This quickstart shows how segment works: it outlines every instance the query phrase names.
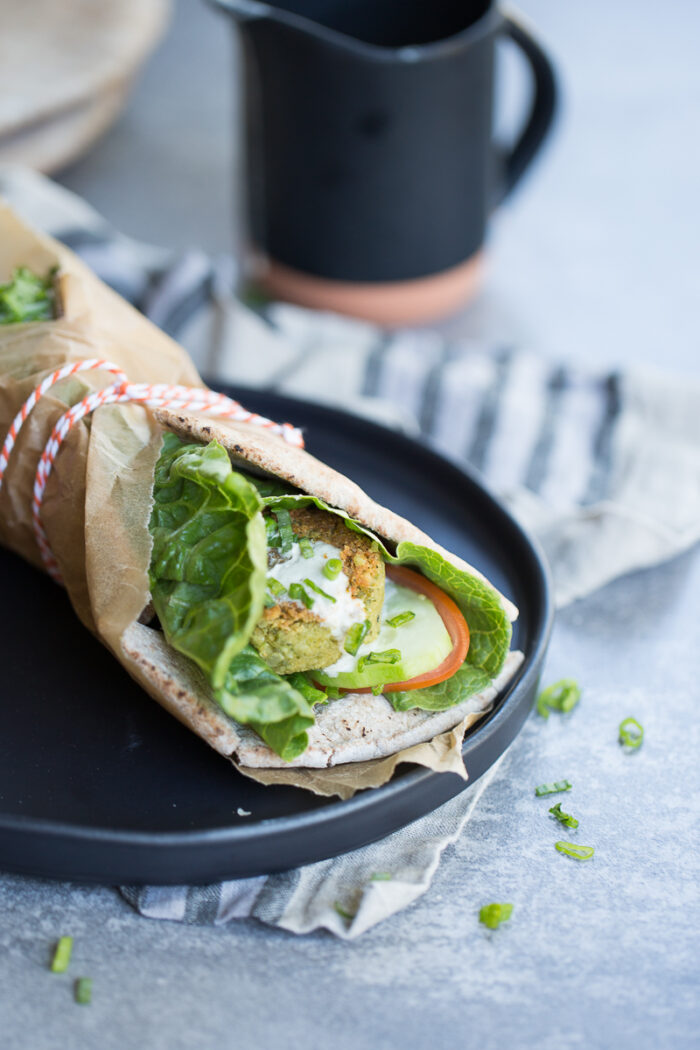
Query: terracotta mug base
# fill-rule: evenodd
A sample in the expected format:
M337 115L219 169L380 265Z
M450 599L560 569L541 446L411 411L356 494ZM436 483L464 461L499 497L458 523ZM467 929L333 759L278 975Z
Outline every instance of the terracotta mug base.
M394 282L347 282L330 280L299 271L271 259L259 260L254 272L254 281L274 298L316 309L335 312L390 326L417 324L437 320L455 312L473 298L480 286L484 263L483 252L479 251L463 263L440 273L421 278Z

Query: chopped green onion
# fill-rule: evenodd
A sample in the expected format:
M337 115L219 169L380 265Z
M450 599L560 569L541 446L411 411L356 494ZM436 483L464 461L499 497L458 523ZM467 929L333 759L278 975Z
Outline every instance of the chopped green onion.
M313 546L308 537L300 537L298 541L302 557L306 559L313 557Z
M514 906L510 903L494 903L483 906L480 910L479 915L479 920L490 929L495 929L503 922L507 921L511 916Z
M535 795L539 797L566 791L571 790L572 784L567 780L563 780L555 782L543 784L535 787Z
M264 608L270 608L274 607L277 603L276 599L267 593L265 596L264 603Z
M336 579L342 570L342 563L340 559L332 558L325 563L322 570L325 576L330 580Z
M376 685L371 687L371 691L373 695L377 696L382 695L384 689L384 685L380 684L381 685Z
M87 977L79 977L75 983L75 1001L80 1004L90 1004L92 996L92 979Z
M279 509L273 512L277 522L281 542L280 545L282 552L290 551L295 539L290 516L289 511L285 509Z
M313 705L319 703L326 703L328 699L327 693L315 687L303 672L296 672L286 676L289 682L307 701Z
M309 595L301 584L296 582L289 585L288 591L289 595L292 600L300 600L305 606L308 609L312 608L315 600Z
M411 621L415 618L415 613L412 611L405 611L387 620L386 623L393 628L397 628L402 625Z
M267 587L272 594L278 597L285 593L285 588L278 580L273 577L268 577L267 582Z
M281 541L276 521L271 517L265 517L266 538L267 546L273 548L279 548L281 545Z
M14 269L11 279L7 284L0 284L0 325L51 319L55 316L55 301L54 278L58 267L53 267L45 278L36 275L27 267L21 266Z
M334 904L334 908L337 913L343 918L347 921L350 922L355 918L355 914L348 911L337 901Z
M371 875L371 881L390 881L392 878L392 874L388 872L376 872Z
M51 971L55 973L64 973L68 968L72 952L73 940L72 936L62 936L57 943L51 965Z
M302 582L308 587L312 590L333 603L336 603L336 598L330 595L319 587L311 580L307 578Z
M401 651L397 649L390 649L383 651L374 651L360 658L357 664L357 669L360 673L368 664L384 664L382 663L394 664L399 662L401 658Z
M555 843L555 847L559 852L567 855L579 860L586 860L592 858L595 852L594 847L581 845L574 843L563 841L559 841Z
M577 705L581 697L581 690L574 679L563 679L549 686L538 695L536 703L537 713L547 720L550 710L556 710L567 714Z
M353 624L348 631L346 635L344 646L345 651L352 655L356 655L359 648L370 629L370 622L366 619L363 623Z
M553 815L559 822L571 828L575 828L579 826L579 821L571 815L566 813L561 810L561 803L558 803L549 809L549 813Z
M630 717L625 719L620 723L619 730L619 743L631 749L636 749L640 747L643 741L644 735L644 730L642 726L636 719Z

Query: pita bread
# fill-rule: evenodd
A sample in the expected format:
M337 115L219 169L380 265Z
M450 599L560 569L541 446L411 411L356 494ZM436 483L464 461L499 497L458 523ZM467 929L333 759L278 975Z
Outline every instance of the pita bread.
M121 638L122 656L131 674L167 709L220 753L251 769L305 768L315 769L382 758L431 739L459 725L467 716L484 714L523 661L522 653L511 651L500 674L486 690L445 711L429 712L421 710L395 711L385 696L351 693L316 710L316 723L309 731L309 748L292 762L284 762L252 730L229 719L216 702L208 682L198 667L168 645L162 633L139 622L129 626ZM413 524L372 500L354 482L304 451L290 445L269 431L248 424L216 421L203 416L160 409L153 413L160 424L184 439L204 443L216 438L227 449L235 467L282 479L340 509L392 544L406 540L433 548L458 567L484 579L479 572L439 546ZM510 621L517 617L517 608L500 596Z
M171 648L160 631L137 623L128 628L122 639L122 652L129 662L129 670L164 707L220 753L247 768L321 768L382 758L428 740L451 729L471 714L486 713L501 690L506 685L522 662L523 654L511 651L500 674L486 690L447 710L439 712L416 710L396 712L385 697L368 694L350 694L316 709L316 724L308 730L309 746L303 754L290 762L283 761L252 730L229 719L219 707L203 674L195 664Z

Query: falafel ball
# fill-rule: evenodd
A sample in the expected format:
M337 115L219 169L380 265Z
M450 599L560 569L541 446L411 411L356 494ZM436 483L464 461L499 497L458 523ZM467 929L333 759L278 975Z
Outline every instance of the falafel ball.
M279 603L265 610L252 635L251 642L273 671L284 674L326 667L334 663L343 653L343 641L333 636L329 627L317 613L295 602L282 599ZM298 538L306 537L311 541L322 541L336 548L353 597L363 602L370 627L365 640L372 640L379 633L379 621L384 599L385 569L377 543L366 536L349 529L341 517L313 507L290 510L293 531ZM276 548L268 548L268 562L271 567L284 558Z

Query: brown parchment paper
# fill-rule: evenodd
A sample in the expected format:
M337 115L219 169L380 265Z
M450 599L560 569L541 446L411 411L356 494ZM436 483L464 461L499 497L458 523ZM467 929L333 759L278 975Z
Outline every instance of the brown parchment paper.
M149 412L141 406L105 405L71 430L59 453L46 492L41 518L75 612L154 699L165 702L162 694L122 649L123 634L137 620L149 601L148 569L151 547L148 528L154 467L159 453L162 431ZM41 274L56 266L61 315L52 321L0 327L0 434L2 441L21 405L46 374L68 363L95 356L118 364L132 381L204 385L186 352L104 284L67 248L25 226L9 208L0 202L0 281L8 281L14 267L24 265ZM31 498L37 464L51 430L66 407L113 381L106 372L88 372L66 379L41 399L22 429L0 491L0 542L33 564L42 565L32 529ZM262 783L294 785L324 795L351 796L356 790L385 784L400 763L409 762L467 778L460 748L465 730L486 712L471 714L453 730L385 758L322 769L237 769Z

